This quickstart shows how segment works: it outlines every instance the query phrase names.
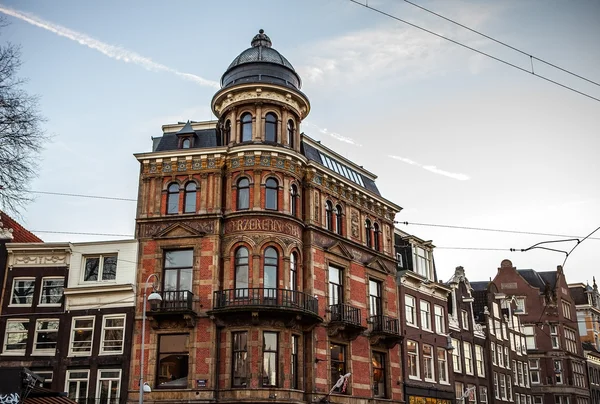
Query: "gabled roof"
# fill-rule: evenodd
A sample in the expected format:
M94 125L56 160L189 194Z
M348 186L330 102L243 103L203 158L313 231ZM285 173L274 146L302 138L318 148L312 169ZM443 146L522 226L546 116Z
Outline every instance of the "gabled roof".
M4 212L0 210L0 221L2 225L0 229L4 228L5 229L12 230L12 239L10 242L18 243L39 242L43 242L42 240L19 224L19 223Z
M488 285L489 285L489 281L475 281L470 283L474 291L487 291Z
M557 272L555 271L546 271L544 272L538 272L538 273L543 280L550 285L551 288L554 288L556 286L557 276Z
M536 287L543 291L545 288L545 283L538 273L532 269L521 269L516 271L532 286Z

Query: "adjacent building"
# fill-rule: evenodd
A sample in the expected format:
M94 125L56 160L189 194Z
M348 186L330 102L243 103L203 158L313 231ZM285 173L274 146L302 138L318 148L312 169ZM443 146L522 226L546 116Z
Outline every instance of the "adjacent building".
M591 342L583 342L582 346L585 358L586 358L587 366L588 383L590 392L590 404L600 404L600 352Z
M577 315L576 320L580 336L582 341L592 344L596 350L600 350L600 293L594 277L593 280L593 286L581 283L569 284L569 291L574 301Z

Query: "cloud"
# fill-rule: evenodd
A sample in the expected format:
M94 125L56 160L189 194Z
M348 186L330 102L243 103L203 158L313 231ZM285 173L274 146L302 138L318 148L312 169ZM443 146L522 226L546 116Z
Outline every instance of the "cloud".
M424 165L404 157L392 155L387 156L391 158L403 162L407 164L414 165L436 174L445 176L456 180L465 181L471 179L468 175L460 173L454 173L440 169L435 166L431 165Z
M303 125L314 128L319 132L326 135L330 136L339 141L347 143L358 147L362 147L362 144L359 143L353 139L349 137L344 136L338 133L329 131L325 128L321 128L316 125L313 124L305 121Z
M179 71L175 69L156 62L135 52L126 49L122 47L108 44L95 39L85 34L70 29L60 25L49 22L31 14L16 10L0 5L0 12L41 28L95 50L111 58L128 63L137 65L149 71L158 72L165 72L173 74L183 79L191 81L202 86L206 86L219 89L220 86L218 82L206 79L196 75Z

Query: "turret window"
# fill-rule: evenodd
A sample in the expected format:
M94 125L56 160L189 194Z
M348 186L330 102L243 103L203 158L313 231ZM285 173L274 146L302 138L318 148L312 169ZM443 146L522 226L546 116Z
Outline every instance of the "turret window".
M228 145L230 141L231 137L231 121L229 120L227 120L225 124L224 131L224 145Z
M343 234L343 210L341 206L340 205L336 205L336 232L341 235Z
M298 190L297 186L293 184L292 186L291 184L290 197L290 213L294 216L298 216Z
M263 281L265 298L275 299L277 295L277 288L278 258L278 254L276 249L272 247L268 247L265 251L264 256Z
M267 113L265 120L265 141L270 142L277 142L277 118L275 114L271 113Z
M373 228L373 234L374 248L379 251L380 249L380 232L379 225L376 223L374 223Z
M272 210L278 210L278 184L277 180L273 178L266 179L265 187L266 185L265 194L265 208Z
M331 202L330 201L326 201L326 205L325 212L326 212L325 225L326 229L332 231L333 229L333 206Z
M241 120L241 141L244 142L251 141L252 139L252 115L249 113L244 113L241 117L240 122Z
M193 182L189 182L185 187L185 196L184 213L195 213L196 209L196 184Z
M294 142L295 128L294 121L290 119L287 124L287 129L288 143L289 147L294 148Z
M167 193L167 214L177 214L179 211L179 184L173 183L168 186Z
M182 149L189 149L191 146L191 139L189 138L184 138L182 142Z
M372 236L372 228L371 221L367 219L365 222L365 227L366 239L365 237L367 247L371 247L371 249L373 245L372 244L373 241Z
M250 185L248 178L243 178L238 181L237 186L237 210L249 209L249 203L250 195L249 197Z
M236 298L241 298L248 297L249 261L249 256L247 248L241 247L236 250L235 257L235 282L234 287L236 294Z

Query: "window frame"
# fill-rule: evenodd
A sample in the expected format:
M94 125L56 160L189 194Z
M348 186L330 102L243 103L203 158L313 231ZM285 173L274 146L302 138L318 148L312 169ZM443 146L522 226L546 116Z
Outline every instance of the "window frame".
M291 184L290 189L290 212L292 216L297 217L298 215L298 188L295 184Z
M67 393L67 397L82 404L87 402L88 397L89 393L90 381L90 369L71 369L66 371L65 384L65 392ZM76 382L76 393L75 397L70 397L69 394L70 391L69 386L70 382ZM87 374L86 378L71 378L71 375L75 373L85 373ZM79 395L81 392L81 382L85 382L85 397L80 397Z
M341 375L345 375L347 372L347 345L340 344L335 342L330 342L330 373L332 385L334 384L334 381L337 381ZM338 358L334 360L333 352L335 347L339 347L339 352L343 359ZM344 386L340 386L335 392L338 394L349 394L348 389L342 390ZM338 373L334 380L334 373L334 369L336 369Z
M464 310L461 310L461 321L462 329L466 330L470 330L469 318L469 314L468 311Z
M484 350L483 346L475 344L475 367L477 372L477 376L484 378L486 373L485 370L485 359Z
M299 345L299 340L300 336L292 333L291 338L291 348L290 379L290 389L299 389L299 351L298 353Z
M488 390L487 386L479 386L479 400L481 404L488 404Z
M440 384L450 384L449 380L447 352L445 348L436 348L437 353L438 373L438 380ZM446 377L442 378L442 373ZM440 357L440 353L442 354Z
M265 181L265 210L272 210L277 211L279 208L279 181L274 177L268 177Z
M382 352L372 351L373 358L371 362L372 366L372 374L373 392L373 397L380 398L387 398L387 374L386 370L387 362L386 354ZM378 356L380 360L375 360L376 356ZM379 372L379 376L377 381L376 376Z
M415 327L418 327L417 312L416 305L417 299L413 296L405 293L404 298L405 313L406 321L407 325ZM408 321L410 320L408 315L409 311L408 312L409 308L413 308L410 312L410 316L412 319L412 321ZM407 300L412 300L412 306L407 304Z
M30 319L24 318L18 318L14 319L8 319L6 322L3 344L3 355L16 356L24 356L26 351L29 340L29 327ZM24 343L23 342L23 337L18 343L18 345L24 345L22 349L8 349L9 335L12 334L25 334ZM9 323L21 323L24 329L14 331L9 329Z
M373 244L372 246L373 241L371 232L372 230L372 225L370 220L366 219L364 223L365 229L365 242L367 247L372 248L373 248Z
M421 325L421 329L427 331L433 331L432 329L431 318L431 304L429 301L421 300L419 302L419 309ZM426 310L424 310L424 307L426 307ZM426 320L424 325L424 319Z
M446 330L445 319L445 311L443 307L439 305L434 304L434 316L435 332L441 335L445 335Z
M425 381L434 382L436 381L435 376L434 355L433 357L434 348L432 345L426 344L422 344L423 369L423 378ZM426 354L426 350L428 350L430 354ZM429 376L428 373L432 373ZM427 363L428 363L429 361L429 367Z
M174 215L179 214L179 208L180 192L181 192L180 188L180 184L176 182L172 182L167 186L166 215Z
M32 347L32 351L31 355L49 356L53 356L56 354L56 350L58 343L58 335L60 328L60 318L38 318L35 322L34 337ZM40 331L44 334L56 333L56 339L54 342L54 348L37 348L38 342L38 336L40 335ZM55 330L51 329L40 330L37 324L42 324L46 322L48 323L52 322L56 322L57 326Z
M417 380L421 380L420 374L421 374L420 370L419 347L419 343L415 341L411 340L407 340L406 353L407 351L407 372L409 379ZM411 346L415 348L411 351ZM415 374L412 373L414 369Z
M169 301L169 294L176 299L181 299L184 291L191 292L193 288L194 274L194 262L195 256L193 248L184 248L180 249L171 249L163 251L163 266L162 270L163 280L163 301ZM182 252L187 252L192 255L188 265L177 265L167 266L168 262L167 256L172 253L179 253ZM173 290L167 283L167 280L171 278L171 276L167 277L167 273L175 273L176 279L176 283ZM189 276L189 285L183 285L182 279L185 282L185 276ZM182 292L181 295L168 292ZM189 274L185 273L189 270Z
M472 344L471 343L467 341L463 341L463 350L465 373L468 375L474 375L473 356L472 348Z
M235 298L247 298L249 290L249 276L250 268L249 251L247 247L242 245L238 247L234 250L234 284ZM245 255L240 253L245 250ZM244 287L240 287L240 284L246 286ZM244 277L244 272L245 270L245 280Z
M279 385L279 333L271 331L263 331L263 344L262 355L263 357L261 373L262 373L262 382L260 386L270 388L277 388ZM269 382L265 384L265 378L264 374L266 361L271 362L270 358L274 357L275 370L274 381L270 380L271 376L269 375L265 376L269 378ZM266 344L266 339L267 335L275 337L275 349L267 349Z
M452 354L453 372L456 373L462 373L461 346L459 343L458 339L452 338L451 340L452 342L452 346L455 348L452 350Z
M560 349L560 343L559 328L558 324L550 324L550 336L552 349Z
M238 178L236 182L236 211L246 210L250 209L250 193L251 183L248 178L244 176L245 177ZM242 195L242 191L245 196L244 200L247 204L246 206L242 206L240 195ZM240 185L242 181L246 181L246 185Z
M274 246L270 245L263 250L263 282L264 298L275 299L277 298L277 293L279 278L279 252ZM274 285L267 285L267 281L274 281Z
M12 281L11 294L10 298L9 307L32 307L34 302L36 283L36 277L15 277ZM14 284L17 282L31 282L31 292L30 296L25 294L26 302L24 303L14 303L16 297L18 299L23 296L15 296L16 285ZM31 300L28 304L27 300Z
M87 254L82 257L82 261L81 282L86 284L97 283L117 283L118 256L118 252L106 252L108 253L96 254ZM87 271L88 265L87 263L89 259L98 259L98 265L96 277L96 280L87 280ZM106 259L114 259L115 270L114 271L114 279L104 279L105 275L104 268L106 264Z
M249 112L244 112L240 117L240 141L241 143L245 142L249 142L253 140L253 115Z
M96 404L106 404L117 403L119 402L121 386L122 370L120 369L98 369L96 387ZM102 381L108 381L108 388L109 396L104 399L101 397ZM102 374L103 372L107 373L110 372L118 372L118 377L103 377ZM111 397L109 393L113 390L112 388L113 384L116 380L116 397Z
M190 354L189 350L190 340L190 334L183 332L177 332L173 333L159 334L157 339L156 350L156 368L155 389L173 389L184 390L189 389L190 375L189 367L190 365ZM161 378L163 374L163 366L161 355L171 354L166 357L176 355L179 357L187 356L187 369L185 369L186 375L172 380L171 381L187 378L185 386L181 385L171 385L165 386L169 381L161 382ZM169 350L161 351L163 338L169 337L173 337L175 336L182 336L186 337L183 348L179 351L173 350Z
M369 278L368 282L369 300L369 316L379 316L383 314L383 281L373 278Z
M381 240L380 235L380 230L378 222L374 222L373 225L373 247L376 251L380 251L380 244Z
M336 217L335 220L336 224L336 228L335 230L337 234L342 235L343 235L343 210L342 205L338 204L335 207L335 213Z
M249 372L248 349L248 331L237 331L231 333L232 352L231 363L231 388L244 388L248 387L248 382L250 378ZM236 340L236 336L242 338ZM239 384L235 381L239 379Z
M328 290L329 294L328 298L328 302L330 306L336 305L344 303L344 269L340 267L332 265L328 265ZM332 269L336 270L338 275L337 279L332 278Z
M333 205L331 201L330 200L326 200L325 205L325 228L330 231L334 231L333 224L334 223L333 218Z
M272 112L265 113L265 136L264 138L265 142L274 143L278 143L278 118L276 114ZM267 138L271 135L274 137L271 139ZM273 133L269 133L270 130Z
M64 298L65 277L59 276L50 276L46 277L42 277L39 297L38 306L47 307L58 307L62 305ZM46 281L56 281L61 279L62 283L62 287L54 287L61 289L59 295L58 302L54 303L43 303L42 300L45 296L44 292L47 287L45 284ZM50 297L53 295L49 295Z
M99 355L116 355L124 353L126 322L127 324L126 314L107 314L102 317L101 337ZM111 330L121 330L120 349L115 351L107 350L105 346L105 342L110 341L119 341L117 340L107 340L106 337L107 331ZM107 320L113 320L116 319L122 319L123 323L121 327L117 327L113 326L107 327Z
M184 194L183 213L197 213L197 198L198 186L195 181L190 181L185 184L184 189ZM188 207L189 199L193 202L193 206ZM193 185L193 189L189 188ZM189 205L192 205L191 202Z
M95 316L76 316L72 318L70 331L69 350L68 356L72 357L81 356L92 356L94 338L95 320ZM91 333L89 341L84 340L82 341L76 341L74 337L78 334L78 330L91 331ZM76 351L74 350L76 342L89 342L89 350L83 351ZM91 319L92 323L91 327L76 327L76 321L86 321Z
M295 124L293 120L292 119L288 119L287 124L287 137L288 145L291 149L295 147L294 137L295 133Z

